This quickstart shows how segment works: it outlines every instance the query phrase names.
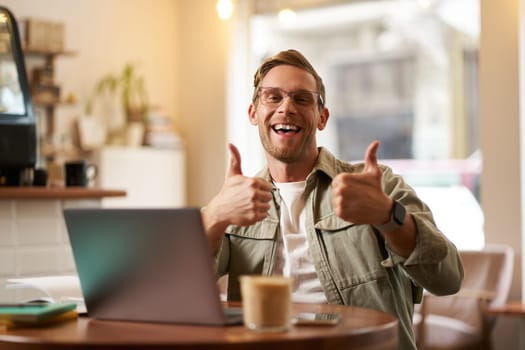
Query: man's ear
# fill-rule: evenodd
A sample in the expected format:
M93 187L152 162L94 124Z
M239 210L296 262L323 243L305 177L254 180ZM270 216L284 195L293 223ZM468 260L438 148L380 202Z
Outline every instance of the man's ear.
M258 123L256 113L256 108L252 102L249 106L248 111L249 120L252 125L257 125Z
M320 113L319 119L317 124L317 128L318 130L322 130L326 127L329 117L329 111L328 109L323 107L323 109Z

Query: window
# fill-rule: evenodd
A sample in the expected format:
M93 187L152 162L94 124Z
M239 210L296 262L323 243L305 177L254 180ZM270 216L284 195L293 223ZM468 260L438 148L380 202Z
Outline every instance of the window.
M296 48L306 55L324 79L327 90L326 106L331 110L331 118L326 129L318 134L318 144L327 147L341 159L354 161L362 159L368 143L376 139L382 141L378 156L382 162L404 176L433 211L439 227L460 248L480 248L484 245L483 228L483 216L479 203L479 179L482 161L478 155L479 137L477 78L477 46L479 31L479 3L473 0L432 0L429 7L424 7L416 1L396 0L392 1L371 1L304 9L296 12L295 24L281 24L275 13L255 13L250 16L249 27L239 33L249 33L247 52L239 47L237 53L249 52L245 57L248 74L242 84L236 76L235 84L240 92L245 85L251 89L251 76L261 61L269 55L284 49ZM264 165L264 158L252 156L263 153L261 147L252 141L256 131L246 121L246 113L244 108L241 113L233 113L235 127L231 129L232 140L237 134L248 135L238 145L249 153L246 166L253 172ZM233 96L249 102L251 91Z

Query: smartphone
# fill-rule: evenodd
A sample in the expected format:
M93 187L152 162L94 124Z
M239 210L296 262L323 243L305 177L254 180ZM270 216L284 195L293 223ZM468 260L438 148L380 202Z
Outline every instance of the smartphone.
M323 313L303 312L295 316L292 320L292 324L299 326L307 325L317 326L328 325L326 326L336 325L340 320L341 316L337 313Z

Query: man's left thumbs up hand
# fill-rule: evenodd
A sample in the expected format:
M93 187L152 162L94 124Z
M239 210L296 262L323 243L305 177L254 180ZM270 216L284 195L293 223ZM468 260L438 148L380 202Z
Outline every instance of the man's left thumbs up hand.
M377 161L377 151L379 147L379 141L374 141L368 147L365 156L365 165L363 171L359 173L342 173L337 175L332 182L332 202L334 211L338 217L350 222L357 224L372 224L379 225L389 221L390 212L393 202L384 192L381 185L382 173Z

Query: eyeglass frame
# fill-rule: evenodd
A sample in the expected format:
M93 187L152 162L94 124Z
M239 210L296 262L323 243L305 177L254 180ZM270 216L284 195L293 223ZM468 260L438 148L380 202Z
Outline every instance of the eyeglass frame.
M302 89L294 91L287 91L278 87L273 87L259 86L256 91L255 97L260 100L263 105L267 105L260 99L260 94L262 89L276 89L283 93L283 98L280 103L270 107L278 107L282 105L284 101L284 97L290 97L293 103L297 106L304 107L309 107L307 106L297 105L293 97L294 94L302 92L308 92L317 95L317 99L315 103L317 104L320 109L324 106L324 102L321 93L316 91L306 90Z

